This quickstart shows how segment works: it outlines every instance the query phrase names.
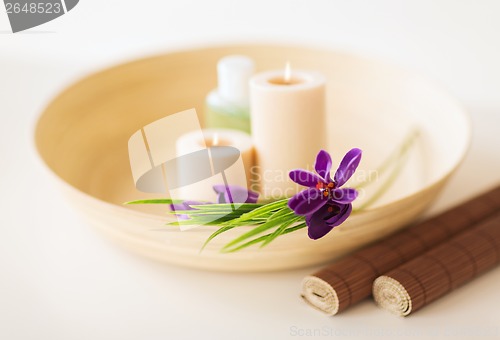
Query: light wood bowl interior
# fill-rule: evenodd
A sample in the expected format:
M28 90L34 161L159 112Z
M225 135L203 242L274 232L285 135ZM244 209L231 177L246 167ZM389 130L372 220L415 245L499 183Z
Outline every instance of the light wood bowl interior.
M332 51L282 46L247 45L243 46L225 46L176 52L126 63L89 76L66 89L50 103L41 116L36 129L36 145L41 158L57 177L71 200L97 228L119 243L138 253L155 259L186 266L216 270L247 271L285 269L327 262L397 230L416 218L432 201L465 155L470 139L469 120L462 107L443 90L422 76L379 62ZM327 97L330 132L327 149L332 152L335 165L349 148L360 147L364 152L360 171L370 172L398 146L410 129L418 127L423 133L408 163L394 185L371 209L352 216L348 221L321 240L309 240L304 230L284 236L264 249L252 248L233 254L218 253L221 246L247 228L225 234L214 240L201 255L198 250L215 227L204 227L186 231L164 227L166 207L125 206L121 203L131 200L158 196L139 192L135 189L128 160L127 143L130 136L143 126L167 115L194 107L203 116L205 95L216 86L215 66L218 59L229 54L244 54L253 58L259 70L281 69L289 59L295 68L323 72L328 79ZM311 150L312 159L318 150Z

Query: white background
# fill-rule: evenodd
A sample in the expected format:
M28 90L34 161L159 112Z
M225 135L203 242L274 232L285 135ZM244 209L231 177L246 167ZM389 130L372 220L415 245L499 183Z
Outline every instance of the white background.
M247 1L166 1L84 0L65 16L29 31L12 34L4 8L0 8L0 339L172 339L195 338L224 339L270 339L301 338L300 333L319 331L322 338L362 338L499 338L500 270L496 269L406 319L401 319L378 309L368 300L338 316L326 317L301 301L298 294L302 277L318 268L267 274L225 274L184 269L151 262L128 253L101 238L68 205L37 158L33 147L32 136L35 119L51 97L68 84L91 71L122 61L149 54L187 47L230 42L258 42L297 43L345 50L382 59L420 71L442 83L469 108L474 124L474 140L469 155L430 213L438 211L500 182L500 1L470 0L369 1L311 0Z

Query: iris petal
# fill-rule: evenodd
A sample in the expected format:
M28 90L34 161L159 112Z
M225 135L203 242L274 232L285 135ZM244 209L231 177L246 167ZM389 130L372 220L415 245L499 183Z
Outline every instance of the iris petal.
M218 194L219 194L223 193L222 194L226 192L226 185L222 184L217 184L213 186L213 190Z
M359 164L361 159L362 151L357 148L353 148L345 155L340 164L335 174L334 180L338 188L339 187L346 183L350 178L356 170Z
M331 200L337 203L342 204L348 204L352 202L357 198L358 194L358 193L355 189L351 188L340 188L332 191L332 198Z
M180 203L172 204L170 204L170 208L172 211L181 210L193 210L195 209L190 206L192 205L199 205L210 204L209 202L195 201L191 200L187 200Z
M317 182L321 182L325 183L325 181L319 176L311 172L305 170L297 169L289 172L289 176L291 180L298 184L309 187L314 187L319 183Z
M289 208L293 210L297 215L308 215L312 214L326 204L327 200L323 198L323 197L319 189L314 188L310 188L302 191L297 194L291 198L288 203Z
M326 220L326 224L327 223L332 226L332 228L341 224L349 217L352 211L352 205L350 204L346 204L341 206L341 209L339 213L332 217Z
M248 197L245 203L257 203L259 195L258 193L254 192L249 190L248 193Z
M235 185L228 185L227 187L223 184L213 185L213 188L217 195L217 203L256 203L258 198L258 193L248 190L243 187ZM231 197L229 196L228 191L231 195Z
M352 204L334 205L340 209L334 216L330 217L331 213L328 209L332 206L329 204L324 206L311 215L306 216L306 222L308 226L308 236L312 239L318 239L324 236L330 232L333 228L343 223L349 216L352 210Z
M326 205L320 209L313 214L306 216L306 223L308 226L308 234L309 238L316 240L324 236L332 230L334 227L327 223L324 217L328 212L328 206Z
M331 157L330 157L329 153L324 150L321 150L318 154L316 159L315 168L316 172L324 179L328 182L330 182L330 174L332 163Z
M197 205L210 204L209 202L191 201L182 201L184 202L174 204L170 204L170 210L175 212L176 211L189 210L193 210L195 209L190 206L193 205ZM189 219L189 216L185 214L176 214L176 216L180 219L184 220Z
M287 205L288 203L288 207L295 212L295 209L298 204L302 202L302 197L300 196L300 192L289 199Z

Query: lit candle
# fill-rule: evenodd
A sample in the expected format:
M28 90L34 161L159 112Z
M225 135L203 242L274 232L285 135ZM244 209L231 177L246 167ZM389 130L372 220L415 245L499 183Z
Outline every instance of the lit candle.
M253 145L249 135L241 131L226 129L204 129L203 134L204 138L200 138L200 134L197 131L185 134L178 139L176 145L177 157L180 158L186 155L192 155L199 151L208 150L210 161L206 166L211 167L211 172L212 176L197 182L182 186L171 191L171 196L179 199L215 202L217 196L213 188L214 185L226 184L232 186L234 185L249 188L250 184L250 171L254 163ZM198 167L204 167L200 160L196 168L187 166L179 170L179 176L186 178L199 171ZM239 150L239 155L238 160L234 161L234 150ZM231 147L226 150L225 147Z
M326 147L325 104L325 77L319 73L293 70L288 63L284 70L263 72L252 77L250 81L250 100L252 133L256 154L261 196L265 199L284 197L289 197L301 189L288 179L288 171L298 168L312 168L315 156L319 150Z

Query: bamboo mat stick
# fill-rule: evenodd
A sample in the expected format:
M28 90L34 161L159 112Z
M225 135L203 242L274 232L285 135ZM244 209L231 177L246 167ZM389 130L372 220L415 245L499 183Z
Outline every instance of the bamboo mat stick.
M380 307L400 316L406 316L418 310L476 277L500 263L500 212L494 216L468 230L461 233L450 240L409 261L375 280L373 286L373 295L376 302Z
M376 278L410 260L479 222L488 218L500 210L500 186L494 189L474 198L422 223L416 224L377 243L354 253L326 267L310 276L305 277L302 283L302 296L307 303L329 315L334 315L346 309L350 306L370 296L372 292L372 285Z

